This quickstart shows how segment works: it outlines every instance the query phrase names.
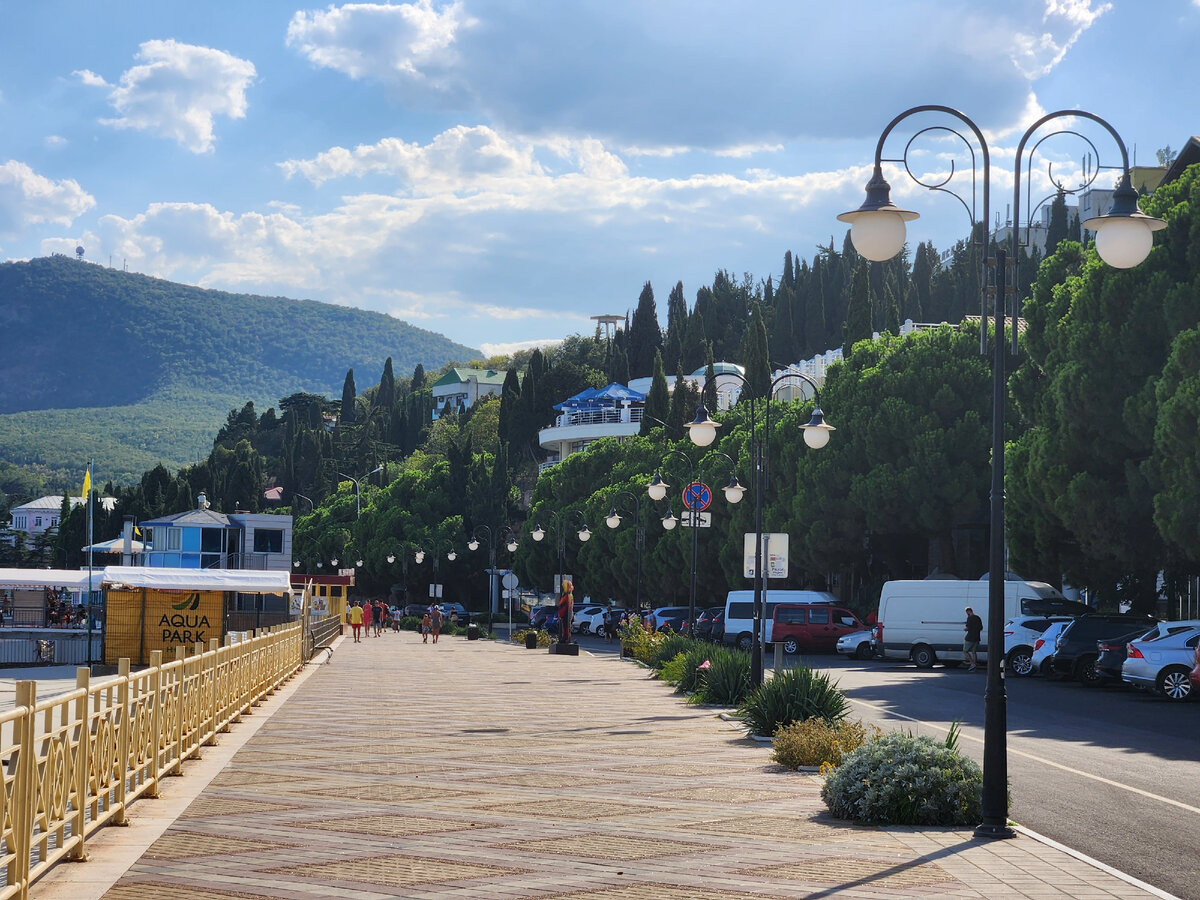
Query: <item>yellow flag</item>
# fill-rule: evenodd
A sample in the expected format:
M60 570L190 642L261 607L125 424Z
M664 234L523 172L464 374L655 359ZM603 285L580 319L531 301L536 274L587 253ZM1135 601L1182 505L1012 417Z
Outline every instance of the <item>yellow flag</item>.
M137 537L141 537L141 532L139 527L136 524L133 529L133 534Z
M86 501L90 494L91 488L91 480L90 465L85 471L82 489L82 494L86 503Z

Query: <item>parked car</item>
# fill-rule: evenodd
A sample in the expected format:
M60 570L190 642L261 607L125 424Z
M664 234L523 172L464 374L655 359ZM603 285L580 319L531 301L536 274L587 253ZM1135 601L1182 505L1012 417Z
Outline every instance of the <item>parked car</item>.
M596 622L603 622L602 617L605 607L598 605L588 605L574 611L573 631L577 633L586 633L594 631Z
M1034 642L1031 658L1031 674L1048 675L1052 669L1052 659L1058 635L1069 622L1052 622L1044 632Z
M610 613L615 635L615 629L619 623L621 618L624 614L624 609L617 607L601 607L598 612L592 615L587 630L601 637L607 636L608 627L606 624L606 618Z
M712 627L715 618L724 612L724 607L711 607L704 610L698 614L694 634L695 637L701 640L712 640Z
M1098 656L1097 641L1127 641L1136 639L1157 624L1157 620L1149 616L1122 614L1090 614L1078 617L1064 628L1058 636L1053 657L1053 670L1055 674L1074 678L1084 684L1095 683L1097 679L1094 666Z
M1097 641L1097 658L1094 664L1096 679L1090 684L1099 685L1105 685L1122 684L1122 668L1127 656L1128 642L1118 641Z
M875 656L874 633L871 629L843 634L837 639L836 650L839 654L848 655L861 660L871 659Z
M1198 645L1194 654L1194 666L1190 673L1190 678L1194 686L1200 687L1200 645Z
M716 612L711 619L709 634L709 640L715 643L720 644L724 642L725 630L725 607L718 607Z
M430 609L429 604L417 603L410 603L403 606L402 615L405 617L412 617L421 618Z
M1019 615L1012 618L1005 624L1005 673L1024 677L1034 673L1032 657L1035 642L1047 629L1052 623L1066 623L1072 621L1072 616Z
M530 612L530 627L534 629L545 629L547 619L552 616L557 620L557 608L553 605L545 605L541 606L533 607Z
M444 621L448 623L453 622L464 626L470 623L471 619L470 613L461 603L453 602L445 602L440 604L442 611ZM457 620L455 620L455 614L457 614Z
M853 612L837 606L823 603L780 603L774 609L768 640L782 644L785 653L794 654L803 649L813 651L834 651L841 635L866 630L865 626Z
M651 612L651 617L655 630L668 630L684 634L689 612L689 607L677 607L663 607L655 609Z
M1129 641L1127 657L1122 668L1122 676L1125 681L1136 686L1152 688L1170 701L1179 702L1189 699L1194 693L1193 684L1190 677L1189 665L1200 658L1200 627L1193 627L1186 630L1178 631L1146 640Z

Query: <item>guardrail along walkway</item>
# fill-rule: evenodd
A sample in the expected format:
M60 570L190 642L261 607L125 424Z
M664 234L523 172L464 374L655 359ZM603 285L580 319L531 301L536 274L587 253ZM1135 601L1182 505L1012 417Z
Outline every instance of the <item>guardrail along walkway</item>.
M561 657L508 645L445 637L435 646L408 632L353 643L341 641L330 665L319 665L277 708L188 808L106 893L105 900L264 898L568 898L572 900L736 900L813 897L1135 897L1136 888L1027 837L999 843L976 843L968 830L863 829L833 820L824 810L816 778L778 770L768 752L707 710L691 708L643 669L614 657ZM38 884L33 896L78 898L87 864L66 867L74 885ZM103 855L102 833L89 850Z

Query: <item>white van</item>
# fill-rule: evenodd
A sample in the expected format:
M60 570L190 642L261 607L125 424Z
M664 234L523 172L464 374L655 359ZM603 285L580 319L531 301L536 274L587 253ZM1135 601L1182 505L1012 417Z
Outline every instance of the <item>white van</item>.
M754 627L753 618L754 590L737 590L728 592L725 608L724 642L735 644L744 651L752 648ZM838 598L830 592L809 590L767 590L765 594L763 617L764 643L770 643L774 608L781 603L823 603L840 605Z
M890 659L909 659L920 668L929 668L939 661L952 666L961 665L966 606L970 606L984 623L979 649L980 660L986 659L988 636L989 582L951 579L899 580L885 583L881 593L876 630L877 651ZM1004 617L1006 621L1020 615L1044 614L1075 615L1089 611L1085 605L1067 599L1054 587L1041 582L1005 581Z

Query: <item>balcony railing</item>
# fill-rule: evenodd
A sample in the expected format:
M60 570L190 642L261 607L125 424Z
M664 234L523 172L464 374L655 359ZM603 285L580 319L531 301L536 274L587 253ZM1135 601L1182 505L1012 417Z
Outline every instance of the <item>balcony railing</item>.
M581 425L625 424L636 424L641 422L643 411L642 407L630 408L626 407L619 409L602 409L576 410L565 412L556 417L554 427L567 427Z

